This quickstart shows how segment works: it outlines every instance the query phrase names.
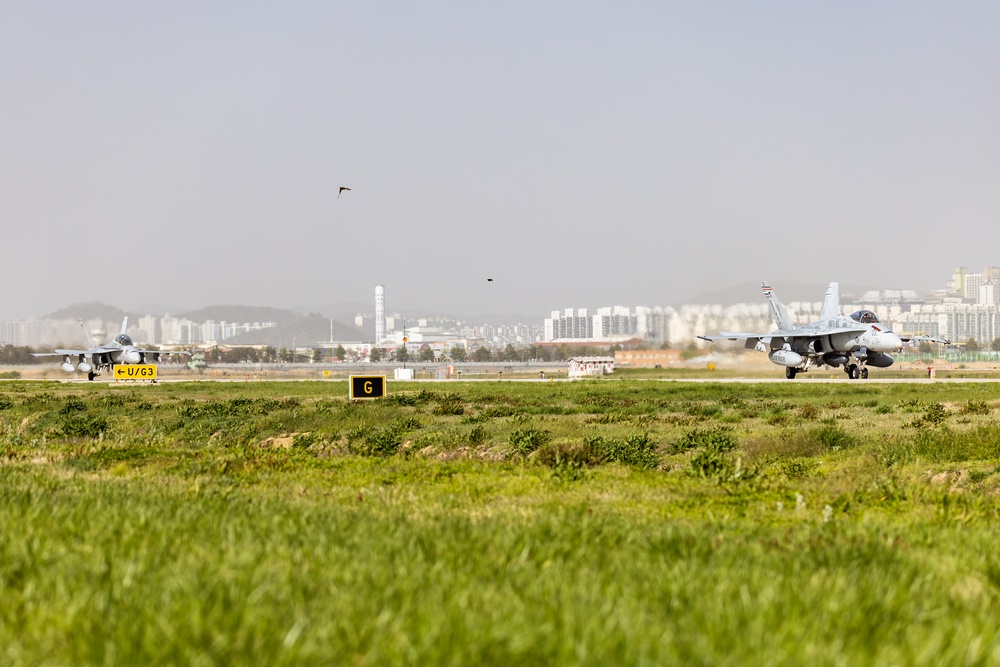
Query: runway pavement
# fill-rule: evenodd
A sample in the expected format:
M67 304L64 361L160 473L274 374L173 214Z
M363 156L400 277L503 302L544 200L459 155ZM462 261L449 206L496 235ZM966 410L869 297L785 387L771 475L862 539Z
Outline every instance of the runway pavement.
M1000 377L891 378L870 378L866 380L841 378L816 377L807 379L798 378L794 380L777 377L703 377L699 378L627 378L632 381L674 383L757 384L787 384L795 386L813 384L834 384L857 385L961 383L979 384L1000 382ZM336 378L266 377L241 378L237 377L177 377L160 378L154 382L144 381L118 380L99 378L92 382L84 378L48 378L41 381L77 384L101 384L123 387L173 383L210 382L215 383L304 382L316 382L332 384L347 384L349 377ZM609 377L601 378L461 378L431 378L407 380L396 380L387 376L387 384L428 384L506 382L546 384L551 383L582 382L614 382L620 378ZM13 383L19 380L6 380Z

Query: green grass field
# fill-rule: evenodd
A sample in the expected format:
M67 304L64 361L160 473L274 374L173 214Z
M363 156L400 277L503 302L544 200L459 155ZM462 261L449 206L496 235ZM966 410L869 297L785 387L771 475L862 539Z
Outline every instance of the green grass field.
M143 664L383 664L988 665L1000 663L1000 384L703 384L607 379L572 383L391 383L387 399L351 404L345 382L191 383L130 387L20 381L0 382L0 665Z

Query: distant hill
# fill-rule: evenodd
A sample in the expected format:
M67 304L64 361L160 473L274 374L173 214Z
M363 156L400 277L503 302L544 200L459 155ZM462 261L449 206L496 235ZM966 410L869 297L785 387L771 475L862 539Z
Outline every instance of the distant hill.
M373 303L349 302L327 305L317 310L322 314L343 321L353 321L356 314L363 314L370 317L374 315L375 307ZM447 313L424 310L413 308L397 308L387 303L385 311L387 316L392 317L398 315L410 322L423 318L433 319L437 318L444 319L466 320L466 317Z
M176 317L189 319L195 322L202 322L208 320L232 322L276 322L280 324L292 321L300 316L291 310L257 306L227 305L215 305L177 314Z
M171 313L182 312L190 308L177 305L167 305L149 302L141 304L135 304L126 309L130 312L157 315L161 315L167 313Z
M45 315L42 319L50 319L59 320L70 319L74 320L79 319L87 320L98 319L109 321L120 322L125 315L135 316L135 313L129 313L117 307L99 302L87 302L85 303L74 304Z
M371 302L367 303L359 302L344 302L329 304L323 306L317 309L308 309L313 312L318 312L326 316L345 322L353 322L355 315L362 313L374 314L374 297Z
M331 331L331 319L315 313L303 316L296 316L280 323L276 327L245 333L225 340L225 344L271 345L276 347L313 346L322 341L330 341ZM352 325L347 325L333 320L333 340L340 342L365 341L373 337L374 331L366 331Z
M416 309L398 309L387 307L386 314L391 316L398 314L404 319L408 326L420 319L433 319L437 318L455 320L480 324L486 323L496 325L540 324L549 313L549 311L531 314L501 313L472 315L434 312ZM370 303L354 302L345 302L334 304L329 304L318 309L318 312L343 322L352 322L358 313L374 316L374 300Z

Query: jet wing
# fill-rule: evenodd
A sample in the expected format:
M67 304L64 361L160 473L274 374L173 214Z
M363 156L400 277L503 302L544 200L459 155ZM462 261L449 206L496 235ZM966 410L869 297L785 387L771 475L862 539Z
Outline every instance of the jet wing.
M725 332L721 332L720 334L712 336L696 336L700 339L712 342L719 340L729 340L766 339L770 339L774 334L769 333L765 334L761 333L726 332Z
M787 330L781 329L766 333L722 332L713 336L698 336L698 338L709 341L726 340L740 340L757 339L766 341L775 338L789 339L794 338L813 338L844 333L863 333L868 331L868 326L858 327L830 328L826 329L802 328Z
M134 350L140 354L143 361L147 363L157 363L164 357L171 355L184 355L191 356L191 352L187 351L159 350L152 350L137 348Z
M53 352L47 353L32 353L32 356L37 357L65 356L68 355L87 355L104 352L105 350L101 348L93 348L95 349L83 350L57 349Z
M49 353L31 353L35 357L42 357L88 355L122 351L123 348L113 347L97 347L87 350L81 350L59 349ZM145 355L166 355L177 354L190 356L191 352L187 351L155 350L149 350L136 348L136 351Z
M926 342L939 343L949 345L952 343L948 340L929 336L916 335L912 336L908 336L900 335L900 340L905 343L914 342Z
M801 329L793 331L777 332L771 335L780 336L785 338L808 337L819 337L846 333L857 334L863 333L869 330L869 326L862 326L858 327L847 327L819 329Z

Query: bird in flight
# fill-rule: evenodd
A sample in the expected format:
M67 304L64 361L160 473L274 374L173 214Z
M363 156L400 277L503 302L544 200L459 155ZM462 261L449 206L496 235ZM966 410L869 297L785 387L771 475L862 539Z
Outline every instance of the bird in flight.
M492 278L487 278L488 283L489 282L493 282L495 280Z
M351 187L341 186L339 188L338 194L338 198L339 198L343 191L351 191Z

